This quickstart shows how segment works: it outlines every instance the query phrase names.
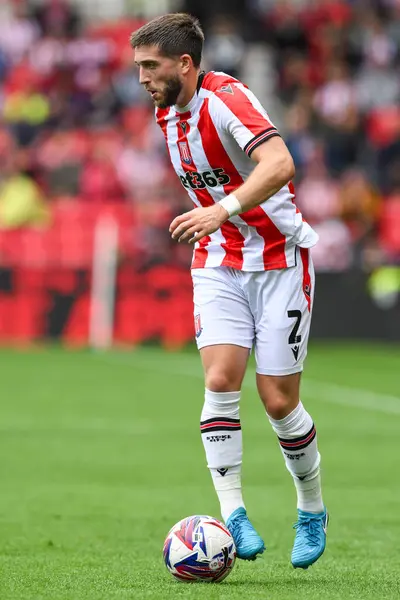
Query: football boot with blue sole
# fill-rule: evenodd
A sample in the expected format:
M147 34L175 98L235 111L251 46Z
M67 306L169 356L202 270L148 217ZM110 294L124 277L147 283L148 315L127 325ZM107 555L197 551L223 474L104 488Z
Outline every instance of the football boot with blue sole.
M254 528L247 516L246 511L242 506L234 511L226 521L226 525L234 540L236 548L237 557L244 560L255 560L257 556L263 553L265 549L264 542Z
M294 526L296 534L291 559L292 564L294 568L299 568L306 569L318 560L325 550L326 544L326 536L329 516L326 509L321 513L310 513L298 509L298 520Z

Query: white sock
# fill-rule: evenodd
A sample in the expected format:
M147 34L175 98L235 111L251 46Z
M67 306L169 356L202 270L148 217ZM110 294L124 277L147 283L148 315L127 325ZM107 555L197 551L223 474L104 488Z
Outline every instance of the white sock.
M278 437L281 448L288 470L292 474L297 492L297 507L305 512L319 513L324 510L321 487L320 470L320 455L318 451L316 431L311 417L307 412L300 401L298 405L288 416L280 420L269 418L271 424Z
M206 454L207 462L220 503L222 518L226 521L233 511L240 507L244 507L241 485L242 441L242 434L239 416L239 409L240 391L228 392L213 392L205 389L205 400L201 416L201 429L202 439Z

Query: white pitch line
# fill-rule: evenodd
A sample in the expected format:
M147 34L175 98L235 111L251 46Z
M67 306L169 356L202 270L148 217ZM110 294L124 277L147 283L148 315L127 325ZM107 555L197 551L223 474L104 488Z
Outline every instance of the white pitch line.
M400 398L390 395L378 393L360 388L355 388L332 383L314 380L304 377L302 381L302 396L314 399L321 399L332 404L339 405L349 408L359 408L385 414L400 415ZM157 361L153 358L148 358L134 352L130 355L101 353L93 356L109 364L118 364L149 371L175 375L179 377L188 376L203 379L203 375L199 358L186 355L179 354L179 358L175 355L166 353L163 357L163 361ZM256 391L255 371L250 368L243 383L245 387Z

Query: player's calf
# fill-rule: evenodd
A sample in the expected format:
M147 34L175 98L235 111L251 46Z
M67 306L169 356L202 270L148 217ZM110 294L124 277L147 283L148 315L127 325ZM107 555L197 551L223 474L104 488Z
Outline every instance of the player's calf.
M200 430L207 460L207 464L210 471L215 489L219 499L222 517L225 521L238 507L244 507L242 494L241 475L242 451L242 435L239 411L240 392L212 392L206 388L205 395L205 400L201 416Z

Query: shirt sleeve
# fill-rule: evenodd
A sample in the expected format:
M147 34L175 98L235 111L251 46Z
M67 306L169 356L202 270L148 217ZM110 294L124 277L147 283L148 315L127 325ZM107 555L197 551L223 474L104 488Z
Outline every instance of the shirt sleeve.
M280 135L277 129L270 119L268 114L254 94L241 83L231 83L221 88L214 93L214 104L215 110L218 115L219 124L222 129L228 131L234 138L242 150L250 157L253 151L260 145L272 137Z

